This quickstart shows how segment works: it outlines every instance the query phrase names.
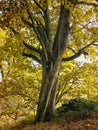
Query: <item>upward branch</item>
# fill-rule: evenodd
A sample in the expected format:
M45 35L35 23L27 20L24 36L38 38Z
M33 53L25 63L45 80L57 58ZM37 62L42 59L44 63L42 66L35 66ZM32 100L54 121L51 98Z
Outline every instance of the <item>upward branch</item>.
M58 56L56 55L63 55L63 54L65 50L68 36L69 32L69 24L70 14L70 10L64 7L64 5L61 5L60 16L58 24L57 31L55 37L53 46L54 54L54 55Z

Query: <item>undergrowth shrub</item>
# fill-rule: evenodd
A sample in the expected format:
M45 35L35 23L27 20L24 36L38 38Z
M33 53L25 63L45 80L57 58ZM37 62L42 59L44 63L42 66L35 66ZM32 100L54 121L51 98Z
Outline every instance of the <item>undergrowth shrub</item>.
M70 116L78 114L84 116L90 116L92 113L97 112L98 112L98 102L93 101L81 98L76 98L71 100L67 103L62 104L62 106L57 109L58 113L58 115L61 115L59 116L63 115Z

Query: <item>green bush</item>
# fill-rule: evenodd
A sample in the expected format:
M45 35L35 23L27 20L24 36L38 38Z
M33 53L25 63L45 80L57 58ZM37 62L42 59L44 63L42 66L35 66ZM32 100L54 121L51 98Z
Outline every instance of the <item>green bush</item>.
M57 109L59 115L65 115L63 114L68 115L69 114L70 115L81 114L79 115L86 116L90 116L92 113L97 112L98 112L98 102L96 102L89 100L81 98L76 98L71 100L67 103L62 104L62 106Z

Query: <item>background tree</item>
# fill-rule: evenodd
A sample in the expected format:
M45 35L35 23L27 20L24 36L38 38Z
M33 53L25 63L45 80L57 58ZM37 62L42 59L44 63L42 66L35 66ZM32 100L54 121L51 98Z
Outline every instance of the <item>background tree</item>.
M0 47L0 64L2 65L3 75L3 79L1 83L0 84L0 126L7 125L10 123L20 120L20 119L25 117L27 115L32 114L34 117L36 109L38 97L40 87L41 75L41 66L37 64L36 66L33 64L31 59L24 58L21 54L23 49L23 46L20 46L19 41L14 35L12 36L10 36L10 32L8 30L4 31L1 28L0 31L0 42L1 40Z
M87 0L83 1L73 1L67 0L57 1L59 0L51 1L46 0L40 1L35 0L25 1L27 0L21 1L23 0L15 1L3 1L1 0L0 3L4 6L0 6L3 11L1 15L1 27L11 29L17 36L19 39L18 35L20 35L21 42L27 49L23 51L23 56L30 57L38 62L42 67L42 79L41 88L39 96L37 112L36 121L50 120L51 117L55 115L55 109L57 89L57 84L59 75L60 67L62 61L64 62L72 60L78 57L82 54L87 55L86 49L92 45L98 42L98 38L96 37L98 32L97 26L97 22L98 14L97 15L98 8L98 4L94 2L89 3ZM72 51L72 53L68 52ZM84 7L89 7L87 8Z

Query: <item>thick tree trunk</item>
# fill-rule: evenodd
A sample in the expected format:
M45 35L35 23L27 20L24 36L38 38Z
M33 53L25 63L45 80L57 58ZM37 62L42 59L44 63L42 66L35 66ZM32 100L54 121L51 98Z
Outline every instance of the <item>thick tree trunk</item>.
M60 17L58 23L58 25L54 40L53 44L50 43L52 42L48 42L48 43L42 39L44 42L42 43L45 43L43 47L42 59L41 58L43 71L42 80L42 84L40 92L38 105L37 112L36 120L37 122L49 120L56 114L55 111L55 107L56 93L58 77L60 66L61 61L66 48L67 42L69 31L69 25L70 13L69 9L65 8L64 5L61 5L60 12ZM44 48L45 45L46 48ZM50 41L52 40L47 40Z
M50 68L50 65L43 66L43 76L41 89L39 97L39 101L37 111L36 122L45 121L43 120L47 121L45 120L49 121L56 113L55 112L55 106L56 94L56 90L57 86L58 76L60 65L61 60L60 59L58 60L53 64L52 63Z

